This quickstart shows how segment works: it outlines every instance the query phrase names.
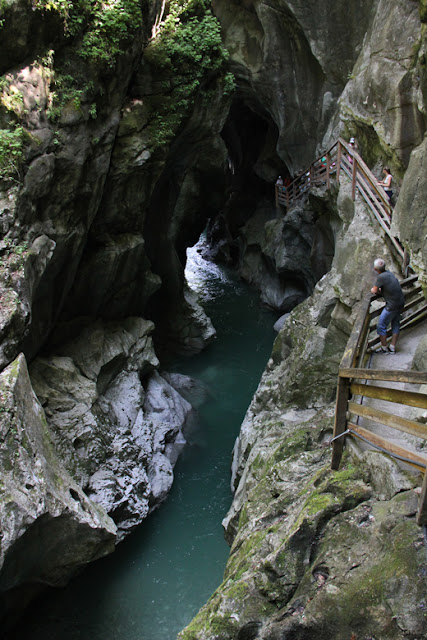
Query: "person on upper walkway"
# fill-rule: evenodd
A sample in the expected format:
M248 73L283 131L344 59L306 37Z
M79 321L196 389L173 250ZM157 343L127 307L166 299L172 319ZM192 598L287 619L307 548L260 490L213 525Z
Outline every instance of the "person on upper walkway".
M351 137L349 142L349 146L352 151L357 151L358 147L358 146L354 137ZM348 154L348 159L351 164L353 164L353 159L352 152L349 156Z
M377 185L383 186L385 192L389 199L390 204L393 193L392 188L391 190L392 175L389 167L384 167L383 171L384 177L383 181L379 181Z
M385 269L385 260L379 258L374 261L374 269L378 275L375 283L370 292L375 295L379 294L384 297L386 304L379 317L377 325L377 332L380 338L381 346L373 350L374 353L383 353L381 354L395 353L395 349L400 331L400 321L401 313L404 307L404 295L399 282L395 275ZM387 327L391 324L392 334L391 345L387 347Z

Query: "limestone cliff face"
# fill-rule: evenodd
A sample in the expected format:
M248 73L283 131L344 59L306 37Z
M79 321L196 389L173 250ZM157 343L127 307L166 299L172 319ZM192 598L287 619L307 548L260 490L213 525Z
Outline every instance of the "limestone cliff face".
M267 3L256 0L214 0L213 7L224 29L224 41L231 55L231 65L238 79L243 101L262 116L272 120L278 132L275 150L291 172L303 169L312 161L314 153L327 128L339 97L352 70L377 3L363 1L353 6L343 2L328 3L276 0Z
M423 635L425 628L425 596L422 575L425 558L422 531L414 521L418 500L414 490L417 480L400 471L396 463L379 453L368 452L361 458L348 456L338 472L330 472L331 453L330 444L334 418L334 399L338 365L345 347L360 300L372 280L371 265L378 252L378 233L362 203L352 204L349 184L343 184L336 200L336 245L331 269L317 284L311 297L295 308L287 318L274 344L272 354L243 423L234 449L233 478L235 493L231 508L223 523L231 549L222 584L192 622L179 636L183 640L225 640L231 638L276 639L293 638L316 639L358 637L387 637L399 640ZM382 246L386 258L391 265L393 259Z
M231 550L222 585L179 637L186 640L245 638L275 639L296 638L410 638L425 634L425 598L422 575L425 560L422 533L411 518L417 508L415 482L380 454L371 453L358 460L349 457L340 472L331 476L329 440L332 432L337 368L350 331L357 304L373 278L369 266L380 251L392 265L393 261L363 206L350 202L348 185L343 184L334 203L327 203L327 223L332 233L334 254L331 266L313 288L313 295L291 312L277 338L270 359L236 441L233 464L234 501L223 523ZM371 3L372 11L360 34L362 45L353 59L327 126L323 142L327 146L333 132L356 135L362 155L375 171L381 162L392 165L398 196L394 217L395 228L410 253L415 268L425 281L425 213L422 209L426 184L425 165L426 95L425 58L425 3L401 2ZM251 93L263 61L261 51L270 41L260 26L262 16L278 8L279 3L238 2L241 20L235 22L223 3L216 3L237 72L242 79L244 99ZM266 247L271 227L280 225L272 213L261 232L258 227L256 244L265 256L272 252ZM255 220L238 231L253 253ZM319 9L312 7L313 20L320 29ZM292 237L283 239L282 248L292 244ZM309 214L314 197L303 208ZM286 2L285 15L296 3ZM320 51L323 45L311 45L311 51ZM301 29L309 41L309 29ZM414 543L407 549L408 536Z
M235 266L242 275L259 287L266 302L281 311L286 311L312 291L313 285L330 267L330 258L324 259L322 253L330 254L333 233L318 207L311 211L306 207L303 218L283 231L283 241L293 259L286 264L272 254L269 240L276 215L270 199L261 196L280 174L284 176L301 171L336 139L337 135L355 136L363 158L380 178L383 164L390 164L393 174L395 195L399 192L412 150L422 143L426 127L425 74L425 42L418 2L403 1L359 3L353 7L345 3L292 2L275 0L268 3L251 0L227 2L216 0L213 5L222 26L224 41L230 53L230 65L237 79L237 91L223 133L228 146L233 169L229 198L221 214L209 228L209 238L213 246L213 254ZM246 225L248 212L267 223L265 231L258 222L255 241L254 224ZM402 227L402 236L410 249L411 241ZM414 169L418 191L421 171ZM414 238L414 257L421 249ZM407 200L412 203L413 183ZM416 227L423 223L416 214ZM422 200L419 192L414 203Z
M203 9L192 22L209 31L206 50L200 38L200 70L198 83L186 85L187 68L175 73L171 41L159 45L159 22L165 17L161 1L113 3L110 7L95 3L51 3L15 0L1 4L0 165L1 256L0 271L0 366L6 379L1 396L7 410L2 416L0 511L1 616L35 591L26 584L62 584L83 564L107 552L166 497L173 479L173 467L184 442L182 428L191 409L175 384L158 373L159 363L153 342L187 352L197 352L214 338L215 329L184 285L185 248L195 243L209 216L220 207L226 151L219 134L226 116L230 93L225 91L225 59L214 19ZM9 370L18 370L19 389L27 384L28 408L19 425L8 424L20 412L14 385L9 384ZM33 541L41 534L51 550L44 566ZM79 539L74 554L63 561L63 549L71 532ZM33 431L37 436L34 456L24 448ZM207 187L215 192L206 205ZM16 556L22 558L22 567L16 571ZM109 10L108 26L102 21ZM57 534L57 545L48 543ZM208 59L217 56L216 66Z

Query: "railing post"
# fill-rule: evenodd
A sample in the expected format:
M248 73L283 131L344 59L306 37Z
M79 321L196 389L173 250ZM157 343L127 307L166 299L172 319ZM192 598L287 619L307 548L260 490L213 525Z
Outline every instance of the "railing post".
M420 497L419 507L417 515L417 524L421 526L427 525L427 470L426 470L422 487L422 491Z
M327 153L326 156L326 177L327 189L330 189L330 172L331 158L329 153Z
M334 470L338 470L341 460L345 436L340 435L345 432L347 423L347 413L349 396L350 380L351 379L339 377L338 381L336 401L335 418L333 437L342 436L333 441L333 447L331 469Z
M289 195L289 186L287 186L286 189L286 203L288 209L289 207L290 202Z
M352 159L352 199L354 202L356 195L356 187L357 167L357 161L353 154Z
M278 185L275 185L275 201L276 209L279 209L279 200Z
M404 252L402 264L402 273L404 276L406 278L408 274L408 269L410 261L409 255L406 248L404 248Z
M336 173L337 178L337 182L339 182L340 173L341 163L342 147L340 142L338 142L337 156L337 160L336 162L337 166Z

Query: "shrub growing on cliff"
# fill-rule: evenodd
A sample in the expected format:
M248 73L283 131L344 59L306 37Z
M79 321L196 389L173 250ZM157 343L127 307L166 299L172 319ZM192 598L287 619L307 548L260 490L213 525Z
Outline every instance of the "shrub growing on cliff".
M134 32L139 29L142 23L141 9L139 0L73 0L35 0L33 6L39 10L56 11L64 18L64 33L69 36L78 36L80 39L78 47L80 55L85 59L110 66L114 65L118 56L124 52L124 46L129 40Z
M23 159L23 151L25 135L25 132L22 126L15 126L15 129L0 129L0 179L17 179L20 175L20 170Z
M222 44L219 23L210 10L210 3L206 0L171 0L169 14L159 29L158 35L145 50L144 57L151 67L153 76L163 80L164 94L161 101L156 104L156 110L151 126L153 143L160 145L168 141L184 118L195 99L197 93L201 86L207 91L208 84L222 77L224 93L229 92L234 85L232 74L225 74L228 53Z

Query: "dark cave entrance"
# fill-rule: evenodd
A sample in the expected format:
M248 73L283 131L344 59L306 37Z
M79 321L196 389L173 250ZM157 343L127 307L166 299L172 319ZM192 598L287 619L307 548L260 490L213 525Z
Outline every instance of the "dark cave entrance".
M272 117L251 92L241 88L231 106L221 134L227 153L214 165L206 165L191 155L187 130L183 132L153 193L151 209L144 226L145 245L154 273L160 275L162 283L158 291L150 298L148 315L156 324L155 342L158 350L164 345L165 351L194 352L197 341L187 337L188 327L194 324L193 310L187 297L184 274L187 247L194 246L206 226L206 242L201 252L205 259L231 267L244 280L259 291L262 304L283 315L310 295L316 282L330 267L333 239L324 202L303 202L298 209L287 212L284 207L276 208L274 187L278 176L290 176L289 169L277 152L279 129ZM191 189L187 189L189 174L191 178Z
M223 209L216 216L208 221L207 232L207 240L211 248L210 257L238 268L243 249L240 230L255 213L259 206L270 208L272 217L277 215L274 205L274 185L278 175L287 176L289 171L286 165L277 154L276 148L279 132L276 124L266 110L252 97L248 100L240 96L234 100L221 134L228 151L227 184Z
M221 134L229 153L229 194L246 207L247 215L255 209L257 203L262 199L273 202L274 197L273 186L278 175L289 176L289 171L286 165L277 154L276 148L278 137L278 129L271 117L261 106L254 104L248 105L242 98L238 98L233 103Z
M237 270L240 276L260 291L262 303L281 313L287 313L311 293L316 282L330 267L333 255L333 240L326 203L321 200L314 201L308 197L289 213L284 206L276 207L274 185L279 174L283 179L292 178L286 163L278 156L277 147L279 135L278 127L268 112L257 102L256 97L241 90L231 107L221 135L227 147L229 159L224 208L214 217L208 221L207 238L211 260L225 263Z

